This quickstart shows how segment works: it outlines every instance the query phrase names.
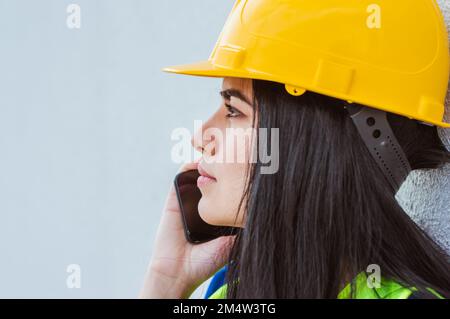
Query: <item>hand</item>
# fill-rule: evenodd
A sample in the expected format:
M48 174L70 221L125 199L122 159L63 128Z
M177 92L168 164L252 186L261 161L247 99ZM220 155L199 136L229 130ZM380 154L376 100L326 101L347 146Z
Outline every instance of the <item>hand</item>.
M168 193L159 226L157 232L152 256L143 289L140 297L155 298L188 298L197 287L225 265L235 236L225 236L200 244L193 244L187 241L185 237L182 219L174 185L172 184ZM197 168L198 160L197 161L183 165L178 173Z

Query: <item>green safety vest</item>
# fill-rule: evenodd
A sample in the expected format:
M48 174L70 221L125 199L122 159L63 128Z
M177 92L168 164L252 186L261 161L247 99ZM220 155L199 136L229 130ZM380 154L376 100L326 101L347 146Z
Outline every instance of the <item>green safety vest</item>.
M355 277L354 282L355 282L354 287L355 287L354 296L357 299L407 299L413 292L417 290L416 288L407 288L392 280L381 278L380 287L378 288L370 288L367 282L367 276L365 272L361 272ZM207 299L226 299L227 284L224 284ZM338 295L337 299L351 299L351 283L348 283ZM444 299L442 296L432 289L428 290L440 299Z

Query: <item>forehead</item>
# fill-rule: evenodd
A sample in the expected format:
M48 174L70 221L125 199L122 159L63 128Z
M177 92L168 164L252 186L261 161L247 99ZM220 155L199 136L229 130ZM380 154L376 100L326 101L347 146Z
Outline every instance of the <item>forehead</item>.
M228 77L223 78L222 87L223 90L230 89L236 89L242 92L247 98L250 102L252 99L252 94L253 96L252 87L252 80L250 79L240 78Z

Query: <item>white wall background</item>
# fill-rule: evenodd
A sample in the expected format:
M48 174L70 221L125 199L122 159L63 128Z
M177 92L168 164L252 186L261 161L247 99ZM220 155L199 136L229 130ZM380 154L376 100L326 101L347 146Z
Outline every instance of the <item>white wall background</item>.
M234 1L132 0L26 0L0 0L0 297L76 298L80 297L133 298L138 295L151 251L154 236L166 194L179 165L171 161L170 151L175 142L170 139L171 131L178 126L193 129L193 119L205 119L219 104L220 80L177 76L159 71L164 66L197 60L208 56ZM81 5L81 29L69 29L66 25L66 8L71 2ZM79 264L81 268L81 289L68 289L66 285L68 264Z
M156 0L38 0L0 0L0 297L75 298L134 298L138 294L150 255L154 236L166 193L178 167L170 158L172 130L177 127L193 128L193 119L205 119L219 102L220 79L176 76L159 71L163 66L194 61L208 57L234 0L209 1ZM449 247L450 191L449 170L439 172L413 174L399 193L399 199L409 213L440 241ZM81 30L68 29L66 25L66 8L71 2L81 5ZM69 289L66 285L68 264L78 264L81 268L81 289ZM200 297L206 292L204 284L193 296ZM440 0L441 4L450 12L448 0Z

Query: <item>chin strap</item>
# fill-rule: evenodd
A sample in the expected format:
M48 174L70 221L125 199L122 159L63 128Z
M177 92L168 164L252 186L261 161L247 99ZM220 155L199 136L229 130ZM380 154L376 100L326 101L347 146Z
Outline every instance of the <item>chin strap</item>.
M398 142L389 124L385 111L380 110L356 104L347 104L345 107L348 111L359 133L368 149L396 193L411 170L409 162L402 148Z

